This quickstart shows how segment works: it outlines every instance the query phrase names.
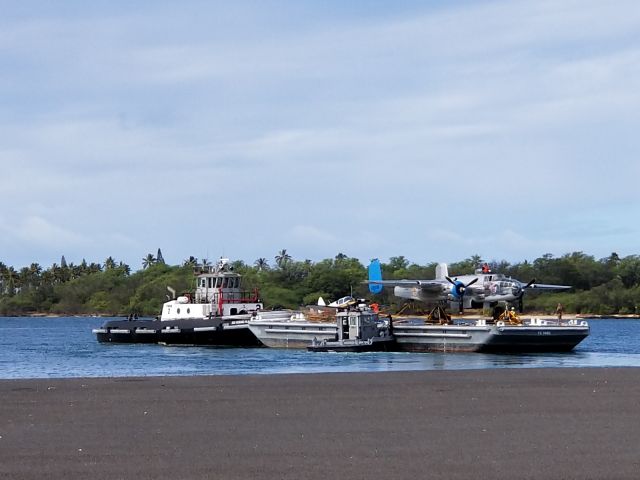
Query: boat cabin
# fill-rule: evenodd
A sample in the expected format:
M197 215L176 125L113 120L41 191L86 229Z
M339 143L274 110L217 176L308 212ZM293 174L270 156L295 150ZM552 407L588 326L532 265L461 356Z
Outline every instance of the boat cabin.
M338 312L336 316L338 327L338 341L352 339L350 340L358 339L365 340L379 335L378 316L373 310L356 308L356 309Z
M196 285L194 293L186 293L164 304L162 314L162 320L173 320L183 318L205 318L211 316L228 316L246 314L262 309L257 289L251 292L243 291L241 275L233 271L228 259L222 258L214 265L198 265L193 269L196 276Z

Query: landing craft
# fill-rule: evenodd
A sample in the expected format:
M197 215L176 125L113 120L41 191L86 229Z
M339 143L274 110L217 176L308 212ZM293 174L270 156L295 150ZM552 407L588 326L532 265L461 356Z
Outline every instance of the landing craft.
M464 275L451 278L448 273L447 263L439 263L436 267L436 278L431 280L382 280L380 261L374 258L369 265L369 278L367 282L371 293L380 293L385 286L394 288L394 295L398 297L420 301L429 304L438 304L444 302L458 304L460 313L465 308L491 308L499 302L517 302L521 313L523 309L523 297L526 290L531 289L546 291L567 290L572 286L542 284L538 283L533 279L527 283L499 274L493 273L485 263L482 268L477 269L473 275Z

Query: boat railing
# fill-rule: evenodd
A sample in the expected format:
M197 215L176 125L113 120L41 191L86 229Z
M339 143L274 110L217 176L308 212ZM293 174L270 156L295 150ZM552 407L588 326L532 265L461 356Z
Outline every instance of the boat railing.
M538 318L534 317L525 322L525 325L530 326L554 326L567 327L584 326L588 326L588 322L575 319L569 319L565 320L544 318Z
M256 289L251 292L249 291L222 291L218 293L213 293L213 302L216 303L258 303L259 297L258 290Z
M214 289L207 292L197 291L195 298L196 303L212 303L216 305L232 303L234 304L239 303L260 303L258 289L254 289L253 291L229 290L222 290Z

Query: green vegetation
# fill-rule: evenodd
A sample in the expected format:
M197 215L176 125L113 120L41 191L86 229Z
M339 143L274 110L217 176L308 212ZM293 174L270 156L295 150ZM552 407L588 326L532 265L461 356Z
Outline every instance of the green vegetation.
M0 315L69 314L123 315L131 313L142 315L158 315L167 294L166 286L171 286L179 292L190 290L194 287L193 267L198 261L192 256L186 259L181 266L166 265L159 249L157 255L147 254L141 261L141 269L132 274L129 266L110 257L100 264L83 262L79 265L67 263L63 256L61 262L46 269L35 263L17 270L0 262ZM556 258L549 253L533 261L511 264L505 261L490 263L492 270L526 282L534 278L539 282L575 286L571 291L548 294L528 293L525 299L525 309L551 313L558 302L564 303L566 312L601 314L636 314L640 305L640 256L634 255L622 258L615 253L600 260L579 251ZM316 262L295 260L284 249L275 256L272 267L266 258L259 258L251 266L239 260L233 263L235 270L243 275L245 289L259 288L266 308L281 307L295 308L303 304L315 303L320 295L330 301L349 294L368 298L398 309L398 301L389 290L373 297L362 282L367 276L366 267L359 260L340 253L334 258ZM397 256L382 265L384 279L416 278L425 279L434 278L436 263L421 265L411 263L404 256ZM479 255L449 265L450 276L472 273L481 262Z

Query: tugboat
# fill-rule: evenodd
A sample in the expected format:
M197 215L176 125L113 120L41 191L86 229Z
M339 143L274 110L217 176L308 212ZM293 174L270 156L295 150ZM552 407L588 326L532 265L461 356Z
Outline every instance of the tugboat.
M158 343L166 345L201 345L246 347L253 346L261 346L261 342L249 330L248 323L252 316L261 311L263 306L259 299L258 291L246 292L241 289L241 275L233 271L228 259L222 257L214 266L197 265L194 269L196 280L195 292L182 294L176 298L174 290L168 287L174 298L163 304L161 315L154 319L138 319L131 316L127 319L107 321L101 328L92 330L100 343ZM282 315L282 313L273 312L266 315Z
M362 301L356 307L337 312L336 319L338 338L334 340L323 339L319 340L315 338L306 350L317 352L357 352L390 351L394 349L395 340L392 334L392 321L390 316L388 320L381 321L377 313Z

